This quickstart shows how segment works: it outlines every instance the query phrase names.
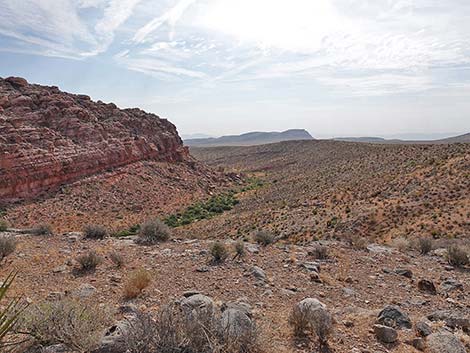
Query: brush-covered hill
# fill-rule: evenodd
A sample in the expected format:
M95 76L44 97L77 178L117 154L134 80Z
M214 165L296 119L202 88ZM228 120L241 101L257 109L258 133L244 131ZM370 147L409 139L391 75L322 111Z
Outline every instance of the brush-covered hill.
M265 185L257 190L248 192L233 212L217 223L206 224L205 233L217 233L225 231L247 231L251 228L267 228L284 237L306 240L316 237L335 236L348 237L353 235L384 239L405 236L432 235L436 237L456 237L470 233L470 144L428 145L389 145L326 141L294 141L260 146L242 147L192 148L191 153L202 161L212 166L250 174L265 181Z

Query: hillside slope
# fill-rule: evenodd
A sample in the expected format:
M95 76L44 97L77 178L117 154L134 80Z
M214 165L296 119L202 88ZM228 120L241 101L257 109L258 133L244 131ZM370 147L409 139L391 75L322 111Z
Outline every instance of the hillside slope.
M266 181L266 185L257 190L248 192L240 205L217 224L199 224L202 233L222 234L224 226L230 224L230 229L243 232L258 228L267 228L282 236L306 241L314 237L359 235L387 240L394 237L427 235L456 237L470 233L470 144L436 145L386 145L325 141L296 141L269 145L250 147L191 148L191 153L202 161L213 166L250 173Z

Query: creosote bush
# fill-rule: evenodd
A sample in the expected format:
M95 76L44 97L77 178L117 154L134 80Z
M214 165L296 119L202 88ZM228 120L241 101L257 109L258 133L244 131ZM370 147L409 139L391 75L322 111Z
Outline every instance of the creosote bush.
M252 353L259 352L258 333L255 327L242 334L236 334L223 330L220 324L220 316L210 310L199 310L197 315L187 315L176 305L163 305L154 317L142 312L137 313L136 319L131 322L131 328L127 333L124 339L126 353L177 353L181 352L196 353Z
M254 236L254 240L259 244L265 246L269 245L273 243L275 238L273 234L269 232L265 231L257 231Z
M34 227L33 227L31 231L33 235L42 236L49 236L53 234L52 227L48 224L47 224L43 223L45 224L40 224Z
M77 299L66 298L61 300L47 301L31 307L23 314L19 324L20 330L27 333L35 339L36 343L45 346L57 344L64 344L68 349L79 352L89 352L96 348L104 328L110 324L111 313L107 311L98 305L91 302Z
M80 270L84 272L90 272L95 270L98 265L102 263L102 258L94 251L92 250L87 253L80 256L76 259L80 266Z
M0 237L0 261L2 260L15 251L17 243L16 239L14 237L8 236L10 237Z
M422 237L418 239L418 249L422 255L426 255L427 254L432 250L433 246L433 242L432 238L428 237Z
M168 240L170 238L171 234L170 228L165 224L159 220L150 220L141 224L139 233L138 234L138 242L142 244L149 245L156 244L160 242Z
M245 255L245 246L243 241L239 240L240 241L235 242L234 246L235 254L234 258L238 258L240 259L244 257Z
M315 259L324 260L328 258L329 256L327 247L322 245L316 245L309 251L309 255L313 256Z
M144 289L148 287L151 282L151 275L147 270L143 269L138 269L131 273L129 277L124 286L123 292L125 299L132 299L138 297L142 293Z
M447 248L447 259L450 265L458 267L467 266L470 262L469 256L465 250L461 247L457 245L452 245Z
M119 253L116 251L114 251L109 254L110 261L111 260L116 266L116 267L120 268L124 265L125 261L124 257Z
M85 238L90 239L104 239L107 235L107 230L103 227L99 225L86 225L83 230L83 234Z
M304 339L313 334L318 340L320 352L329 352L328 344L328 340L333 330L333 319L330 313L325 309L321 308L314 310L303 310L298 306L294 306L294 307L289 318L289 323L292 327L294 336L298 338Z
M223 263L226 259L228 255L228 252L226 246L222 242L218 241L217 241L213 243L212 244L210 248L210 253L212 257L212 263L217 264Z

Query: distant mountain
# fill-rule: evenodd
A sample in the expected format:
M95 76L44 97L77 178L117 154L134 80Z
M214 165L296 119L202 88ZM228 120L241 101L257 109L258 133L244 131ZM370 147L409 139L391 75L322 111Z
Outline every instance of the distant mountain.
M225 146L245 146L258 145L285 141L298 140L313 140L313 138L305 129L293 129L280 132L251 132L239 135L232 135L215 138L190 139L184 140L184 144L188 146L206 147Z
M470 133L462 135L440 139L428 140L411 140L391 139L387 139L380 137L343 137L333 138L332 140L338 141L355 142L367 143L396 144L437 144L460 143L470 143Z
M214 137L214 136L202 133L195 133L191 134L182 134L181 137L183 140L198 139L203 139L210 138Z

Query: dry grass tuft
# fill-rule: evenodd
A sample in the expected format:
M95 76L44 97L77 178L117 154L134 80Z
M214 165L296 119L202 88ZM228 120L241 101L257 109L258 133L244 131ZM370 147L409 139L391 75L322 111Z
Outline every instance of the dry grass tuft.
M124 286L123 292L125 299L132 299L138 297L142 293L144 289L148 287L151 282L151 275L147 270L143 269L139 269L131 273L127 281Z

